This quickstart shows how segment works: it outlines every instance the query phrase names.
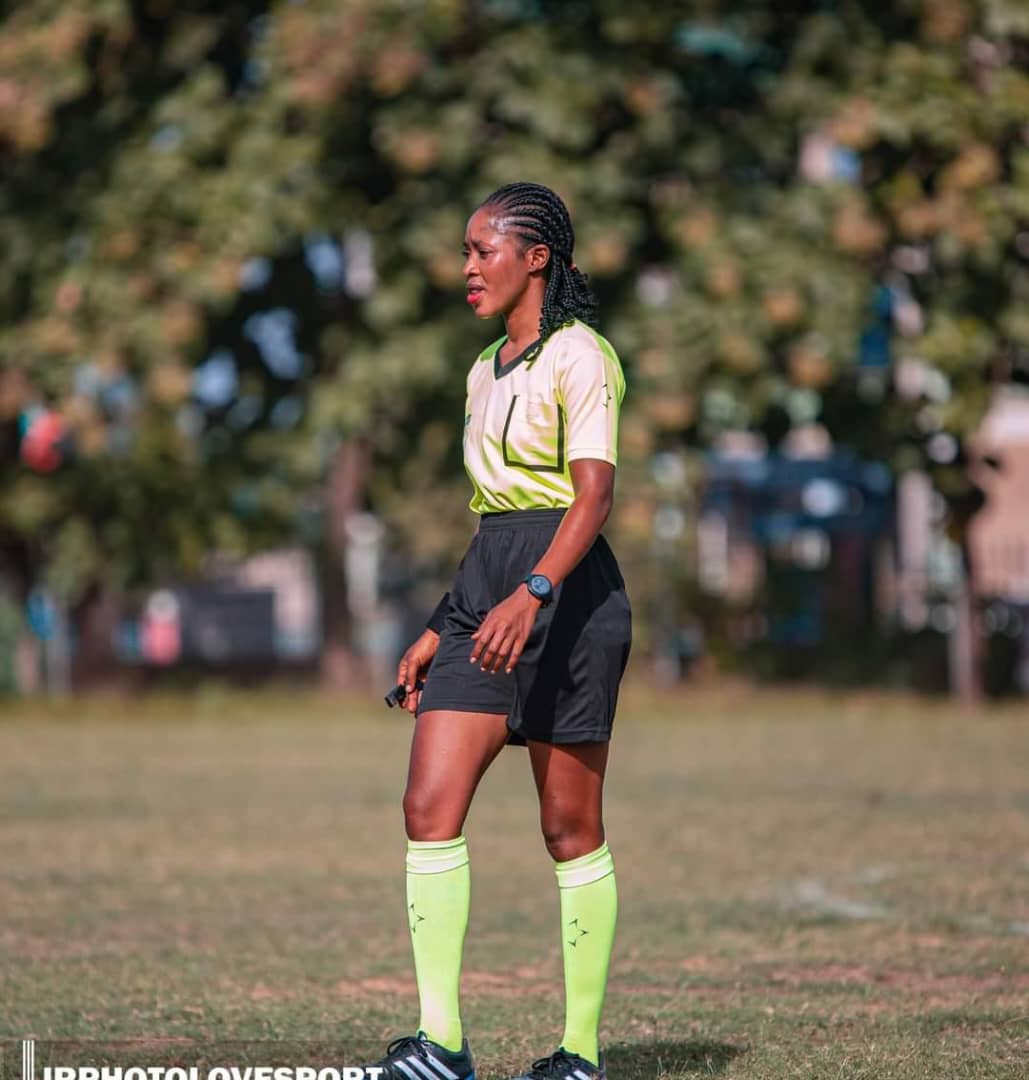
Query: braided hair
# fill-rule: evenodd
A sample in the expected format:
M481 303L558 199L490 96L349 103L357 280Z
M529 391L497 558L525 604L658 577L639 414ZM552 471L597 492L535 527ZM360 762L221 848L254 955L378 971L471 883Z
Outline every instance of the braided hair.
M503 186L491 194L479 207L494 210L500 228L512 232L529 244L542 244L548 247L551 253L539 327L539 340L528 358L533 359L551 333L577 319L592 326L597 325L598 305L585 274L577 268L573 260L574 233L569 213L562 199L550 188L535 183L514 183Z

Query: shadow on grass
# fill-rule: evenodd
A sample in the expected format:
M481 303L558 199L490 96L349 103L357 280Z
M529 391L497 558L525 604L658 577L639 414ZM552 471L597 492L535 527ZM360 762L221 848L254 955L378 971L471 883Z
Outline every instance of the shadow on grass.
M700 1040L656 1041L614 1044L605 1050L608 1072L626 1080L657 1080L658 1077L692 1072L710 1075L723 1072L730 1061L746 1051L742 1048L729 1044Z

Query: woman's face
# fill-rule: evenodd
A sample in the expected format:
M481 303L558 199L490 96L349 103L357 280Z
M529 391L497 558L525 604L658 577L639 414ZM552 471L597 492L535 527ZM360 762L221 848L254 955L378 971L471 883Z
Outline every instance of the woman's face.
M492 208L485 206L476 211L468 221L463 248L467 300L480 319L510 313L524 296L532 280L541 275L549 260L549 249L542 244L527 245L515 234L503 231L503 220L495 217Z

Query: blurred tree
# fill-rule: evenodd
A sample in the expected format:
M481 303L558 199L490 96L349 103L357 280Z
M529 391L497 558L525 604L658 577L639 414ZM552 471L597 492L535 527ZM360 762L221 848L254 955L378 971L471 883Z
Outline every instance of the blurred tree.
M330 629L344 648L339 519L369 501L392 522L417 567L451 560L467 537L458 418L467 363L498 328L475 329L454 294L460 287L464 218L492 188L519 176L552 184L569 202L579 230L577 260L591 275L632 382L623 428L624 486L614 526L646 592L653 511L663 493L650 468L654 452L713 442L726 429L777 430L822 421L834 436L903 469L928 460L956 512L972 489L961 450L983 411L990 381L1023 362L1026 339L1026 19L1018 2L905 0L888 11L853 0L777 5L568 3L521 0L429 0L415 18L402 0L310 0L302 4L168 4L158 0L29 0L6 15L0 34L0 359L0 420L5 424L0 479L0 542L22 581L45 579L73 606L105 584L122 589L199 571L207 551L244 552L295 529L298 515L322 525ZM27 457L20 434L43 422Z
M974 569L969 560L968 527L985 498L977 480L985 463L975 452L972 440L997 383L1029 378L1029 272L1026 228L1029 223L1029 159L1025 123L1029 101L1029 13L1023 4L920 0L869 15L862 5L844 5L808 20L789 67L773 95L776 112L801 132L801 175L836 191L828 234L837 249L853 256L878 286L858 349L852 392L840 395L824 416L836 437L871 450L874 444L895 469L926 468L947 507L947 528L959 551L952 682L966 700L980 696L981 666L973 619Z

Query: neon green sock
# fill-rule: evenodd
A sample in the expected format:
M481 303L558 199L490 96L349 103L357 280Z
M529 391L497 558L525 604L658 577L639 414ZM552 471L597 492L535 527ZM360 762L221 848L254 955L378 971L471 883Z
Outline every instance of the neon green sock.
M555 864L560 894L566 1003L566 1021L561 1047L599 1066L598 1029L605 993L617 913L617 894L613 861L606 843L594 851L576 859Z
M409 840L406 862L407 902L420 1005L419 1029L430 1039L453 1051L461 1051L463 1037L459 1006L459 989L463 947L470 904L470 875L467 845L463 835L451 840L422 842Z

